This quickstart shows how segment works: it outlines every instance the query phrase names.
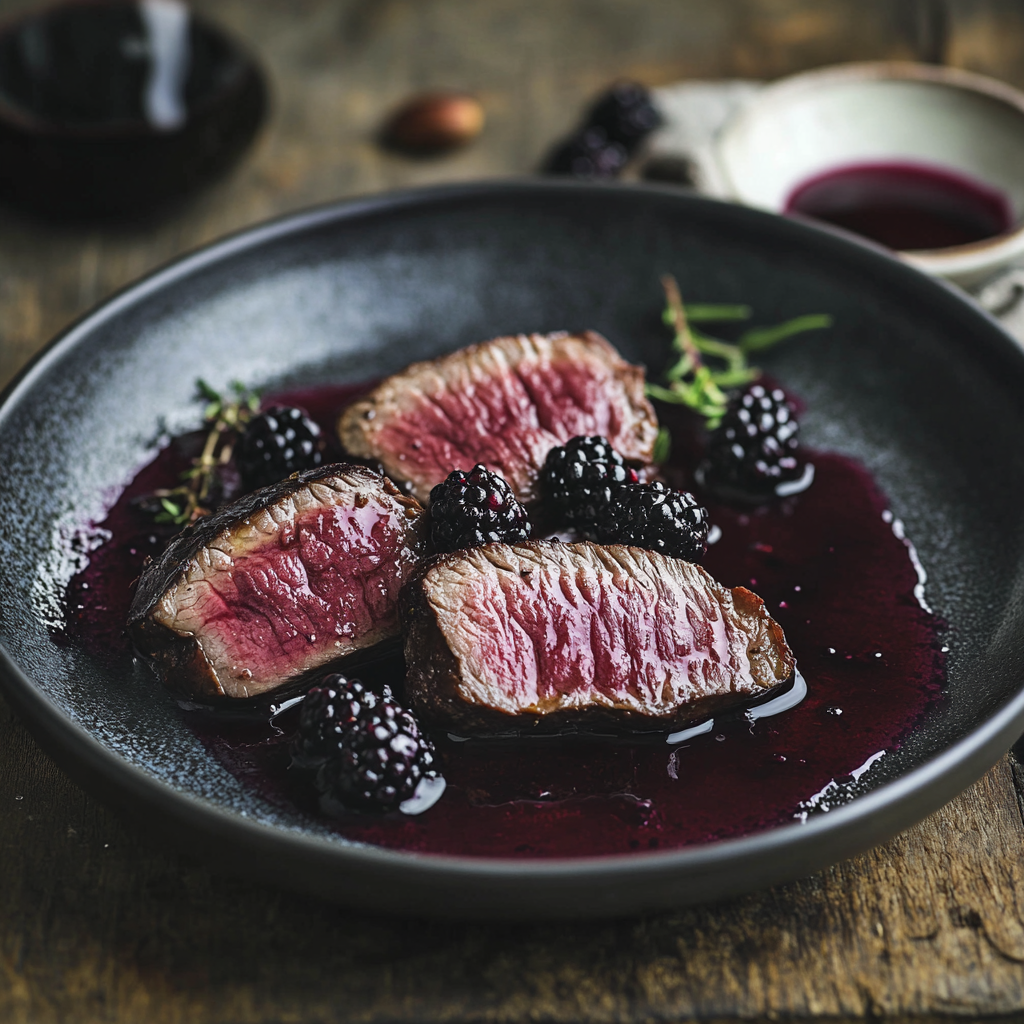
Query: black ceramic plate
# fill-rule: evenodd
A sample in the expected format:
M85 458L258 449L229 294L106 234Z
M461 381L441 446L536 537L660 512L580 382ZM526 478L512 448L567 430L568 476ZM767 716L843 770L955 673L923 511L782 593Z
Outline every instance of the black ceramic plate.
M0 411L0 516L4 525L0 574L5 692L45 745L79 778L223 866L359 904L397 910L528 917L626 913L709 899L798 876L883 840L941 805L990 766L1024 727L1024 574L1021 569L1024 492L1024 355L1001 329L966 300L874 249L805 225L668 191L543 183L469 186L380 197L318 210L254 229L186 258L122 293L69 330L10 388ZM857 457L870 468L915 541L929 573L928 599L949 624L948 699L935 706L902 745L865 777L865 793L826 814L744 838L676 851L570 861L491 861L404 854L347 844L314 819L291 816L266 803L208 755L171 702L123 674L105 671L47 627L70 570L67 540L80 524L97 520L144 461L161 426L173 431L195 425L193 386L197 374L219 387L240 376L249 384L279 387L373 378L420 358L505 332L593 327L608 335L629 358L660 367L665 357L658 276L672 270L694 298L751 303L764 323L816 309L833 313L835 329L773 351L768 368L806 399L805 440Z

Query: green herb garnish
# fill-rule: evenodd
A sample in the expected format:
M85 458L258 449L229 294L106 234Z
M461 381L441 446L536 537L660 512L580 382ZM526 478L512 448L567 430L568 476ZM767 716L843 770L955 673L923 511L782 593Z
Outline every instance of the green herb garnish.
M199 378L196 383L199 398L207 403L204 410L204 423L207 433L201 454L192 461L192 466L181 474L182 483L175 488L157 490L152 494L159 502L159 508L154 518L157 523L168 523L181 526L191 523L211 512L207 506L216 483L219 470L230 461L235 443L239 434L259 408L259 395L238 382L232 383L233 399L223 396Z
M653 448L652 460L654 464L659 465L668 461L671 453L671 434L667 427L661 426L658 431Z
M724 414L727 403L726 389L740 387L758 378L762 372L748 362L747 354L766 349L798 333L831 326L832 318L827 314L808 314L774 326L749 328L734 342L726 342L693 327L693 323L739 321L748 320L752 314L749 306L733 304L695 304L685 307L675 278L666 274L661 280L667 298L662 320L675 331L671 348L680 355L664 372L664 384L648 383L646 390L647 396L671 403L685 405L705 417L709 429L716 427ZM659 437L657 444L664 448L668 444Z

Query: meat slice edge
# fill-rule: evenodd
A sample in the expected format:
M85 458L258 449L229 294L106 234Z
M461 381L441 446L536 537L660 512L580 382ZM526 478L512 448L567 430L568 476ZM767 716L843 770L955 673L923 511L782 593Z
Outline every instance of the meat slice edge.
M129 614L128 627L137 649L154 662L166 685L179 694L200 701L249 698L275 691L310 671L396 636L399 630L397 606L399 591L425 552L425 518L419 503L401 494L388 479L364 467L338 464L311 470L252 493L183 531L141 575Z
M697 565L636 548L536 541L515 545L494 544L432 559L417 571L402 594L401 613L406 634L407 696L415 709L430 720L464 732L491 732L517 728L555 731L571 723L631 729L671 728L768 693L791 679L795 663L780 626L767 614L762 600L744 588L725 589Z
M379 384L369 395L345 409L338 422L341 444L354 456L379 460L390 477L409 484L418 500L426 504L432 487L443 480L452 469L471 469L478 461L502 475L525 504L538 501L537 474L549 450L577 435L604 435L627 460L643 466L651 461L658 428L654 411L644 394L644 369L626 362L606 339L592 330L579 334L559 333L508 336L471 346L432 361L416 363Z

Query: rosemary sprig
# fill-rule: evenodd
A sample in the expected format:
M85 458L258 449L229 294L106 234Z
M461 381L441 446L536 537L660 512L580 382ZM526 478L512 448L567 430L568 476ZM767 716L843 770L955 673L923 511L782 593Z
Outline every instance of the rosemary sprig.
M668 461L671 454L671 434L667 427L661 426L658 431L653 448L652 461L655 465L660 465Z
M686 405L705 418L708 429L714 429L720 421L727 405L726 389L742 386L760 377L760 370L748 363L748 353L762 350L798 333L830 326L833 318L826 314L808 314L773 326L752 328L744 332L735 343L726 342L694 328L692 323L748 320L751 315L751 307L737 304L695 304L685 307L676 281L670 274L660 279L667 298L662 320L674 330L672 347L680 356L663 374L665 384L648 383L647 395L669 403Z
M827 314L807 314L771 327L750 329L738 339L738 346L746 353L768 348L780 341L804 331L831 326L832 318Z
M156 490L153 496L159 500L160 508L154 518L157 523L169 523L181 526L191 523L211 512L207 506L216 483L219 469L229 462L239 433L259 409L259 395L239 382L232 382L233 398L223 396L200 378L196 384L200 398L206 401L204 412L204 423L207 433L201 454L192 461L192 466L181 474L181 482L176 488Z
M748 305L736 304L696 304L690 303L686 310L686 314L690 323L709 322L718 322L750 319L751 309Z

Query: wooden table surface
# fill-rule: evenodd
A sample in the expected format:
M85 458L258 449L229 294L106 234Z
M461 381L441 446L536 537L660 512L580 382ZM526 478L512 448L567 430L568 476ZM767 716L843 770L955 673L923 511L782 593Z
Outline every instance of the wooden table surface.
M1024 771L1009 757L949 806L879 849L801 881L724 903L611 923L525 925L444 923L376 918L230 877L183 857L102 806L56 768L0 702L0 1020L7 1022L566 1021L937 1018L1024 1017ZM166 220L115 229L48 226L0 208L0 382L6 381L57 330L118 287L176 255L232 230L307 204L404 185L529 173L552 140L575 123L586 100L619 75L656 85L688 78L769 77L842 60L892 58L943 60L1024 85L1024 4L1008 0L368 0L203 0L195 6L229 26L259 54L273 82L273 110L267 128L237 171ZM384 112L409 93L429 86L470 88L483 98L490 121L478 143L448 158L414 161L383 152L372 141ZM1 0L0 14L34 5Z

